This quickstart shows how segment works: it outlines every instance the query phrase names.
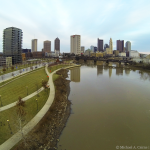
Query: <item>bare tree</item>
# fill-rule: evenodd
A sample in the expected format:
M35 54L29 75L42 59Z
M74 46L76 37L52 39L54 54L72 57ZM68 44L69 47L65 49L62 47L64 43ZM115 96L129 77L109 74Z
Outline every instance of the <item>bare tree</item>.
M5 74L6 69L7 68L4 68L2 69Z
M25 107L25 100L24 102L20 96L19 96L18 100L16 104L16 111L17 117L18 127L21 133L22 137L23 140L25 145L27 145L26 138L25 138L23 130L22 130L25 123L25 121L24 123L25 119L26 113L24 109Z
M42 85L46 92L46 89L48 93L48 90L47 90L49 86L47 86L48 81L44 80L42 80Z
M11 66L11 70L13 71L14 70L14 66Z

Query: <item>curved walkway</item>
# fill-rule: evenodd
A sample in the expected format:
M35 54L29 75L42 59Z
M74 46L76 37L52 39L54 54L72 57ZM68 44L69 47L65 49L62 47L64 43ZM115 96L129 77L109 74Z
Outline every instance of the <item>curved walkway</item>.
M39 91L36 91L29 95L21 99L24 101L25 101L31 98L39 93L45 89L42 87L39 89L37 90ZM18 101L16 101L12 103L2 107L0 107L0 112L1 112L15 106L17 102Z
M55 94L55 89L52 76L53 76L54 73L57 73L55 72L61 69L61 68L54 71L53 73L49 73L47 68L47 64L46 66L46 72L49 77L49 79L48 83L50 86L50 94L47 100L47 101L43 107L32 120L27 123L22 129L22 130L24 134L24 136L34 128L47 112L52 104L54 100ZM10 138L2 144L0 146L0 150L9 150L19 142L22 138L22 133L19 131ZM74 65L76 66L71 66L65 68L75 67L78 65Z

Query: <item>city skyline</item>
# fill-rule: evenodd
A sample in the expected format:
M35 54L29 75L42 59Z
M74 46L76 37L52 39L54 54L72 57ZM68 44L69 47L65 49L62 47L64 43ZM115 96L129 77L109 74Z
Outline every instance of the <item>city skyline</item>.
M83 1L82 3L78 0L76 2L72 1L50 1L46 0L20 1L16 0L15 3L13 1L9 1L9 6L7 1L2 1L0 6L3 6L0 11L0 34L1 32L0 41L0 52L3 52L3 31L5 28L12 27L20 28L23 32L23 49L31 49L31 39L38 39L37 51L41 51L43 47L43 41L48 40L52 41L51 45L52 45L51 49L54 50L54 40L57 36L61 41L61 52L70 52L70 36L76 34L81 35L81 45L85 46L85 50L89 48L92 45L97 46L97 38L105 40L103 44L108 44L110 38L112 38L113 43L113 50L116 50L116 40L124 40L124 44L125 42L130 41L132 50L136 50L140 52L145 52L150 53L150 48L149 44L150 36L150 28L149 30L150 21L146 18L150 18L149 6L150 8L150 1L146 0L138 1L133 0L129 1L110 0L106 2L97 0L91 1ZM88 11L92 8L95 8L91 11ZM99 11L100 6L104 6L100 9ZM76 8L79 10L76 13ZM48 7L51 6L51 8Z

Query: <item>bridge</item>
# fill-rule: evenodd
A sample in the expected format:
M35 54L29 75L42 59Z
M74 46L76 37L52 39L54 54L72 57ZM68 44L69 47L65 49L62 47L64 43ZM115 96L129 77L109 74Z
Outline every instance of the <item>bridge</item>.
M89 57L76 57L76 61L77 60L81 62L84 62L82 61L87 62L89 60L93 60L94 62L101 61L106 61L106 63L113 62L117 62L121 64L132 64L133 61L128 58L123 58L125 59L118 57L111 58L107 57L103 58Z

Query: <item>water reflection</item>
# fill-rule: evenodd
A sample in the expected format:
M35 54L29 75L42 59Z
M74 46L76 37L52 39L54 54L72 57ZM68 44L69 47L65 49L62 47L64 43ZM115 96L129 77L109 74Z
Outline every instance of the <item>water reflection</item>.
M101 65L97 65L97 76L100 75L104 74L103 73L103 66Z
M63 132L60 138L59 145L60 145L59 150L63 149L70 150L116 150L117 145L121 146L126 145L148 145L150 142L150 99L149 101L150 93L150 85L149 87L150 74L142 71L138 72L139 71L134 72L127 68L126 67L124 75L122 67L116 67L116 71L112 68L105 64L104 69L100 64L95 68L90 68L85 66L81 66L81 81L78 85L72 82L70 84L71 88L71 92L68 98L72 100L72 109L74 114L70 116L69 120L66 127ZM141 82L139 78L146 80L146 82ZM97 71L97 75L104 74L99 77L95 77ZM116 75L122 75L121 78ZM127 78L126 74L130 74ZM87 70L89 71L87 74Z
M125 74L128 75L130 74L130 68L125 68Z
M121 67L116 67L116 75L123 75L123 68Z
M80 67L78 67L70 69L70 80L74 82L80 82Z
M103 65L103 61L98 61L97 60L96 65Z
M112 67L109 67L109 79L111 77L112 73Z
M145 72L141 71L139 71L140 77L140 79L145 80L149 80L150 82L150 73Z
M86 62L87 66L93 67L92 68L96 66L94 63L94 60L87 60Z
M104 65L104 69L106 72L109 68L107 64Z

